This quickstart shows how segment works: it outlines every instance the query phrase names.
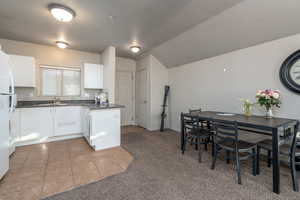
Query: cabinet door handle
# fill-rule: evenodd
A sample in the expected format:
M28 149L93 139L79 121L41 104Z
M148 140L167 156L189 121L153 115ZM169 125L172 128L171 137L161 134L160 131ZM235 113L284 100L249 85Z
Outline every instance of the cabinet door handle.
M62 123L58 123L59 128L61 126L71 126L76 124L76 122L66 122Z

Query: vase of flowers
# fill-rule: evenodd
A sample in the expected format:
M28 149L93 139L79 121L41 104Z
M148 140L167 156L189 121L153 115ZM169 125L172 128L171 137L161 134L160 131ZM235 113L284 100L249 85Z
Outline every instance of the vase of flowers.
M241 99L241 100L243 103L243 107L244 115L247 116L251 116L252 114L252 107L254 104L247 99Z
M266 90L259 90L256 95L257 101L258 104L266 109L266 117L268 118L272 118L273 116L273 112L272 108L275 107L279 108L281 103L280 98L280 93L278 90L274 90L268 89Z

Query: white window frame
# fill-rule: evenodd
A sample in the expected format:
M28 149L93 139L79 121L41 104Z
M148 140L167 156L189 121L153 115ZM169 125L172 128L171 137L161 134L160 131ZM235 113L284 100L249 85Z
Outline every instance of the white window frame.
M82 92L81 90L82 86L81 79L82 79L82 75L81 68L79 67L62 67L56 66L44 65L40 65L40 92L40 96L51 97L80 97ZM60 90L60 94L62 94L57 96L49 95L44 95L43 92L43 69L50 69L59 70L61 73L61 80L60 85L61 83ZM63 95L63 84L64 82L63 71L66 71L64 70L69 71L77 71L80 73L79 78L80 76L80 80L79 81L80 83L79 88L80 86L80 91L78 95Z

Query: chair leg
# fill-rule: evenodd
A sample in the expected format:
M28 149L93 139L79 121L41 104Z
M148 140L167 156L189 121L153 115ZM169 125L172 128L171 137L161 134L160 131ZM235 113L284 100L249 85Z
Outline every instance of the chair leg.
M290 168L292 177L293 185L293 190L296 192L300 191L299 190L298 182L297 178L297 174L295 166L295 158L294 156L290 156Z
M230 164L230 151L226 151L226 163L229 164Z
M235 155L236 159L235 157L236 163L236 168L238 179L238 184L242 184L241 177L241 173L240 162L238 154L238 152L234 152L236 153L236 157Z
M268 159L267 157L268 161L267 159L268 165L266 166L271 167L272 160L271 159L271 152L272 151L268 150Z
M185 135L184 138L183 145L182 154L184 154L186 147L187 139Z
M214 148L214 139L213 135L211 139L212 147L212 156L214 156L215 149Z
M211 168L213 171L215 168L216 161L218 152L217 148L217 144L214 144L214 148L213 146L214 150L214 153L213 160Z
M252 160L253 158L252 163L252 170L253 176L256 176L257 171L256 173L257 165L257 157L256 153L257 155L256 149L252 149L252 153L253 155Z
M208 145L207 145L209 141L210 140L206 138L205 141L205 151L208 151Z
M260 147L257 147L256 162L256 174L259 175L260 173Z
M194 142L194 138L192 138L190 144L192 146Z
M200 139L198 137L197 142L197 144L199 153L199 157L198 160L200 164L202 161L202 152L200 143Z

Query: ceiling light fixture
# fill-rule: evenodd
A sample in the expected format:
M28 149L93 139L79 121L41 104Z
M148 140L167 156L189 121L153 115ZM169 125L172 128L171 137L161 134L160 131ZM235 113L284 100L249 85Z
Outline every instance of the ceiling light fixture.
M59 48L64 49L68 47L70 45L68 43L60 41L57 41L56 44Z
M137 53L140 52L141 48L140 46L131 46L130 49L133 53Z
M56 4L50 4L48 7L50 12L53 16L53 17L59 21L64 22L70 22L76 15L75 11L68 7L62 5Z

